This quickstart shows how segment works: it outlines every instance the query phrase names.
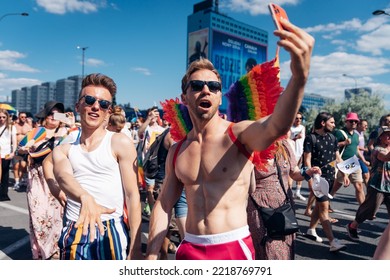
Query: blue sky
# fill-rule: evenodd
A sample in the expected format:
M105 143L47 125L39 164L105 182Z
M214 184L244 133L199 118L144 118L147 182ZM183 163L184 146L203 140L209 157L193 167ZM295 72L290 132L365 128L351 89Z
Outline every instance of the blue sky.
M201 0L144 0L138 1L130 0L1 0L1 14L28 12L29 17L7 16L0 21L0 100L4 100L6 96L10 96L11 90L55 80L82 73L82 52L77 46L88 47L85 52L85 73L100 72L113 77L118 86L117 102L128 103L141 109L146 109L168 98L178 97L180 93L180 82L186 67L186 42L187 16L192 13L194 4ZM339 103L344 99L344 88L361 87L371 87L373 92L385 97L386 108L390 108L390 16L372 16L372 10L383 9L390 13L390 2L386 0L329 0L325 1L305 0L276 0L272 2L282 5L288 13L290 21L306 30L316 38L316 44L313 54L310 78L306 88L306 93L316 93L335 98ZM268 1L258 0L220 0L220 11L240 21L260 28L269 32L269 55L268 59L272 59L276 48L276 39L273 35L274 26L267 7ZM289 75L289 56L282 49L281 54L281 70L282 84L286 85Z

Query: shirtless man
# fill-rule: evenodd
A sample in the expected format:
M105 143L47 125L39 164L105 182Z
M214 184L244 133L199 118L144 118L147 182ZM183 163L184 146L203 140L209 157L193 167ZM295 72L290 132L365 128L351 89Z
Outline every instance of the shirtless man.
M279 137L287 133L292 124L303 98L304 86L308 78L310 62L314 39L295 25L283 20L283 25L287 30L277 31L273 33L280 38L278 45L290 53L292 75L285 92L281 95L273 113L269 118L256 121L245 121L233 124L218 116L218 109L222 97L220 76L211 63L205 59L193 62L182 80L182 101L187 107L194 127L184 140L172 146L167 157L165 181L151 216L146 259L157 259L159 251L167 230L173 206L178 199L184 187L186 193L188 208L185 237L176 254L176 259L254 259L254 251L251 237L248 229L246 208L253 164L248 158L252 152L264 150Z
M141 205L137 182L137 167L136 150L130 138L121 133L110 132L105 129L106 122L111 112L112 100L116 91L116 85L112 79L102 74L90 74L84 78L76 109L80 115L81 129L81 135L75 143L57 146L53 151L54 175L60 187L67 195L66 218L66 223L59 241L61 259L142 259L140 234L141 230ZM129 233L123 217L124 202L128 210L128 223L130 227L130 234L131 242L128 246ZM128 255L125 249L129 248Z
M26 168L27 166L27 157L28 153L23 155L19 155L14 157L14 163L13 168L15 183L13 188L17 191L21 190L21 187L26 187L26 183L23 177L27 172ZM18 145L28 132L32 130L32 126L27 122L27 114L24 112L19 112L18 119L15 123L17 141ZM21 178L21 183L20 181Z

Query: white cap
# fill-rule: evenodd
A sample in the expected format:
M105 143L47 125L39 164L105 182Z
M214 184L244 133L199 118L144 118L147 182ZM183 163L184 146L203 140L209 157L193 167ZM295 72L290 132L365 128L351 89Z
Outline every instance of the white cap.
M313 187L312 187L314 195L319 198L323 197L325 195L329 197L331 200L334 197L329 194L329 184L326 180L326 179L322 177L318 174L315 174L313 177Z

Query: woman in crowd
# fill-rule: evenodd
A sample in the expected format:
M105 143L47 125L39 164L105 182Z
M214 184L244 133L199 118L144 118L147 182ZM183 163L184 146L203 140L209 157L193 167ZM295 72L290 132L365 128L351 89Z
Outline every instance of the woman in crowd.
M0 197L0 201L9 201L10 199L8 195L9 175L10 164L13 157L14 157L14 153L17 147L16 140L16 128L12 125L10 121L10 117L7 110L0 109L0 143L1 165L1 171L0 178L1 176Z
M247 210L248 214L248 223L255 249L255 258L258 260L289 260L294 259L295 253L295 234L285 236L281 239L275 240L266 236L266 228L261 216L258 213L258 207L276 208L283 205L286 200L286 195L282 188L283 187L289 197L290 202L293 203L292 191L289 185L289 176L296 181L301 181L305 179L304 172L298 169L295 154L287 140L284 139L276 142L277 151L274 158L269 158L264 170L254 169L255 174L256 186L255 190L251 193L248 202ZM311 177L314 173L320 173L319 167L314 167L305 171L307 176ZM278 174L277 164L279 167L282 174Z
M27 197L30 216L30 239L33 259L57 259L59 255L58 241L62 227L62 220L63 208L58 200L54 197L50 191L44 176L42 163L49 153L45 153L45 151L50 152L67 133L67 129L58 120L54 119L54 113L59 112L64 113L64 105L55 101L50 101L45 104L44 109L35 116L42 121L41 126L45 128L46 135L45 139L35 142L32 147L26 147L22 150L29 153L28 167L29 183L27 190ZM41 156L36 156L39 151Z

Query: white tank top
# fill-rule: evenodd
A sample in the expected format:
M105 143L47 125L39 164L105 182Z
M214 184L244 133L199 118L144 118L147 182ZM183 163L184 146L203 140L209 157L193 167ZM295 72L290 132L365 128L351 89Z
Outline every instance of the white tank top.
M116 208L115 212L111 214L101 214L102 222L113 218L119 221L119 217L123 215L124 197L120 172L118 163L112 154L111 141L114 132L107 131L103 139L98 148L90 152L86 152L81 148L79 140L71 145L68 156L73 169L73 173L74 177L84 189L94 197L97 203L108 208ZM66 212L66 218L72 221L77 221L80 211L81 204L68 197Z

